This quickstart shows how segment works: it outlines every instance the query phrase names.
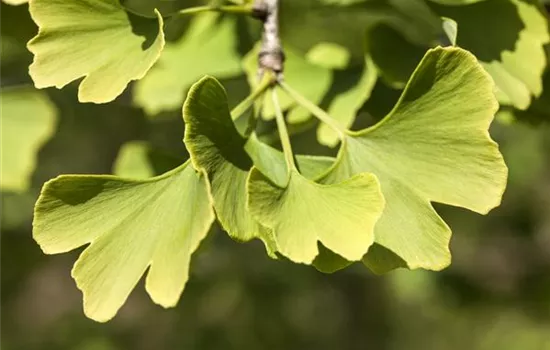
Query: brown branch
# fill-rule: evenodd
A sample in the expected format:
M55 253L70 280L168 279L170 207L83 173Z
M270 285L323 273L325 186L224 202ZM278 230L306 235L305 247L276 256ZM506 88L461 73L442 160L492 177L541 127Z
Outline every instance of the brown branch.
M256 17L262 20L264 27L263 32L261 49L258 57L259 63L259 76L261 77L265 71L271 71L276 74L277 79L281 79L284 68L284 54L279 36L279 20L278 16L279 6L279 0L256 0L256 1L253 7Z

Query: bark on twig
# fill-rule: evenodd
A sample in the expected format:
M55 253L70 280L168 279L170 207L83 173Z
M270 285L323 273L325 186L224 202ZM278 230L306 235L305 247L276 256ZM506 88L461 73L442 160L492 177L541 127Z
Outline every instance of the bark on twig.
M262 76L265 71L273 71L278 79L282 78L282 74L284 69L284 55L279 36L279 20L278 16L279 4L279 0L256 0L254 6L254 10L258 18L263 22L264 26L262 40L262 44L258 59L259 61L259 76Z

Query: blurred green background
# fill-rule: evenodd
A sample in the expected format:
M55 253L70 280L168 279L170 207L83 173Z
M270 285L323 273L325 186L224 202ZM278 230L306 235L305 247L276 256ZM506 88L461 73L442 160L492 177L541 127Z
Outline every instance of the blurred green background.
M418 349L468 349L550 350L550 126L543 120L550 112L542 108L541 115L502 110L490 131L499 144L510 169L509 184L502 205L485 217L463 210L442 206L435 206L453 230L451 266L442 272L398 271L377 277L358 264L332 275L325 275L310 267L269 259L260 243L236 244L216 226L193 258L190 280L176 309L165 310L151 302L140 283L116 317L107 324L96 323L83 316L81 296L70 276L70 270L80 251L51 256L44 255L31 236L32 208L43 182L60 174L69 173L105 174L112 173L121 149L126 143L138 141L150 148L154 157L163 169L187 157L182 140L184 125L177 110L150 117L132 102L132 87L114 102L104 105L82 104L77 101L77 84L73 83L62 90L46 89L43 96L56 116L51 136L40 145L34 169L25 190L1 192L1 347L6 350L25 349L80 349L84 350L147 349ZM24 45L38 31L29 15L27 5L11 6L1 3L1 72L2 100L12 91L36 94L27 69L33 58ZM356 125L367 125L380 118L397 99L400 93L382 79L377 82L371 98L360 110ZM296 151L319 154L334 154L335 150L320 146L315 140L315 130L306 124L295 127L293 141ZM223 81L233 106L249 92L245 73ZM251 49L257 35L245 23L239 50L243 55ZM175 40L185 33L189 21L181 20L170 28L167 38ZM267 141L275 126L266 122L262 127ZM2 144L2 158L15 151ZM6 108L2 106L2 139L4 134ZM145 6L139 1L131 1L132 6ZM36 113L23 109L20 113Z

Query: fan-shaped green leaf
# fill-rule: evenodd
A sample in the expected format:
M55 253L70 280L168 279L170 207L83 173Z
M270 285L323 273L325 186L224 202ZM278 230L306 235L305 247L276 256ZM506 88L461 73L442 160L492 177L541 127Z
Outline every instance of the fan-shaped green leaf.
M121 94L131 80L141 79L158 58L164 46L163 21L161 15L157 12L157 19L142 18L125 11L118 0L82 0L76 1L54 0L31 0L30 5L31 15L39 27L39 34L28 43L28 48L35 56L29 71L37 88L43 88L53 86L60 88L81 77L85 77L79 86L79 101L102 103L111 101Z
M52 135L55 129L56 113L55 107L43 92L27 88L19 88L15 89L3 89L1 93L1 147L2 151L1 162L1 176L0 188L7 191L22 192L26 191L30 184L30 177L36 163L36 154L45 141Z
M294 262L311 264L319 252L317 245L319 241L325 246L349 260L356 261L360 260L372 244L374 240L373 227L383 211L384 202L376 177L371 174L360 174L335 185L322 185L307 179L295 170L290 171L285 187L281 187L257 170L253 168L248 181L248 207L253 216L263 225L272 229L279 252Z
M136 84L135 97L136 103L145 108L147 113L153 115L161 111L175 109L181 107L188 89L193 83L205 74L213 75L219 78L227 78L239 75L242 71L241 58L237 50L238 42L235 19L227 17L221 18L217 13L204 13L193 19L185 35L177 43L167 44L158 62L148 75Z
M480 213L485 213L499 204L506 182L507 170L497 146L489 137L488 128L498 106L492 91L493 83L473 56L466 51L455 48L437 48L428 52L414 73L398 103L389 115L373 127L357 132L347 132L336 163L322 181L326 183L336 183L361 172L373 172L380 181L386 204L383 214L375 228L375 241L399 256L411 268L442 269L450 263L449 240L452 232L431 206L432 201L464 207ZM399 259L380 255L373 257L370 253L365 256L365 263L381 271L387 270L387 266L377 267L377 261L398 263Z
M48 181L44 186L36 205L33 226L33 236L46 254L53 254L66 252L91 242L80 256L73 269L72 274L84 297L84 311L88 317L103 322L112 318L123 304L131 291L148 268L146 288L153 301L165 307L171 307L176 304L187 280L191 255L206 235L214 219L204 179L198 175L188 162L181 166L161 176L145 180L130 180L113 176L66 175Z
M248 140L240 135L235 127L231 118L225 90L214 78L206 77L195 84L191 89L183 109L183 116L186 124L185 141L195 168L206 173L216 214L222 226L232 238L241 241L247 241L254 238L261 238L272 255L276 249L270 232L257 223L246 208L246 182L253 164L265 171L276 183L284 183L287 169L282 153L258 141L254 134ZM298 157L298 161L307 176L317 176L330 166L332 160L324 157L307 157Z

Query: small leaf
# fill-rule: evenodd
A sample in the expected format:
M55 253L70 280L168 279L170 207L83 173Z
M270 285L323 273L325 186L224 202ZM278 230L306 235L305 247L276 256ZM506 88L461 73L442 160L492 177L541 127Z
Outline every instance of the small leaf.
M451 46L456 46L457 42L458 30L458 26L457 22L452 19L446 17L442 17L442 27L448 41Z
M39 27L39 34L28 43L29 50L35 55L33 64L28 68L37 88L55 87L60 88L81 77L85 77L79 86L79 101L84 102L106 103L113 100L120 95L131 80L141 79L159 57L164 45L163 22L161 15L157 11L155 19L142 18L125 11L118 0L80 0L76 1L54 0L31 0L30 11L33 19Z
M72 274L84 298L84 311L87 316L97 321L104 322L113 318L149 266L146 282L146 289L154 302L166 307L175 306L188 278L189 265L191 256L207 233L214 219L203 177L198 176L189 162L163 175L146 180L130 180L112 176L64 175L49 181L45 184L36 205L33 226L33 236L46 254L54 254L66 252L86 244L91 243L80 256L73 269Z
M373 172L380 181L386 204L383 214L375 228L375 241L402 259L409 268L422 268L438 270L447 266L450 261L449 243L451 230L430 205L432 201L464 207L480 213L485 213L499 205L506 184L507 170L497 146L489 137L488 128L498 107L492 91L493 82L469 52L455 48L437 48L429 51L415 71L398 103L389 115L373 127L357 132L347 132L336 163L322 181L326 183L335 183L363 172ZM374 253L371 249L363 261L374 270L384 271L393 265L398 266L399 259ZM378 262L382 261L384 266L378 266Z
M241 58L237 50L238 42L236 23L235 18L221 17L213 12L199 15L193 19L185 35L177 43L167 43L162 55L158 62L148 75L137 83L134 98L137 104L145 108L147 114L154 115L164 110L171 110L181 107L188 89L194 82L205 74L213 75L220 79L233 77L242 73Z
M349 260L357 261L362 258L374 241L373 229L376 222L381 215L384 203L376 177L371 174L360 174L335 185L322 185L307 179L295 170L291 170L285 186L281 187L257 170L252 169L248 182L248 207L253 216L263 225L273 230L279 252L293 261L299 263L311 264L319 252L317 246L318 241L328 248Z
M2 149L0 187L3 190L18 192L25 192L29 187L31 174L35 167L37 152L44 143L54 132L57 113L55 107L43 92L27 88L19 88L15 89L3 89L1 99L1 119L2 123L1 132L1 145Z

